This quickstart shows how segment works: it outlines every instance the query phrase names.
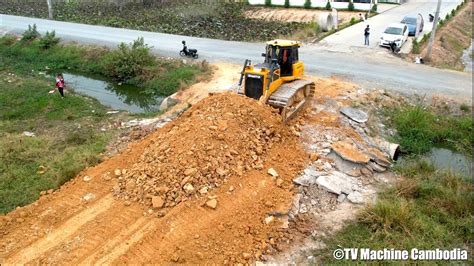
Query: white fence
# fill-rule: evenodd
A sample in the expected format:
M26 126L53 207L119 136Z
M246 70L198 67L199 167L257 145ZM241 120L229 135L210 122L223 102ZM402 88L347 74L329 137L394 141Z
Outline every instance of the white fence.
M343 2L340 0L336 2L329 0L311 0L311 7L316 8L322 8L326 7L327 2L330 2L332 8L341 9L348 9L349 0ZM353 2L355 10L370 10L370 3L359 3ZM306 1L304 0L289 0L290 7L303 7ZM249 5L265 5L265 0L249 0ZM272 0L271 3L274 6L284 6L286 0ZM375 5L379 0L374 0Z

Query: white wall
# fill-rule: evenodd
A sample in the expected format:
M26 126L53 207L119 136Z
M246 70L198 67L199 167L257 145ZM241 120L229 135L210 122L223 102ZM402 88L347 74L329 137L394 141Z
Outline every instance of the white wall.
M331 2L331 7L338 9L347 9L348 5L348 2ZM314 7L325 7L327 2L327 0L311 0L311 6ZM366 3L354 3L354 8L357 10L369 10L370 6L370 4ZM304 6L305 0L290 0L290 6L300 6L298 7ZM249 0L250 5L263 5L265 4L265 0ZM285 1L283 0L272 0L272 4L274 5L278 5L283 6Z

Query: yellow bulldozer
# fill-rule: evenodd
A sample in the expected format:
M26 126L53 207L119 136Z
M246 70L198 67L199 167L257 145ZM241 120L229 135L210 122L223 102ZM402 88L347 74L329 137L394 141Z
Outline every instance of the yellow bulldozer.
M299 60L298 48L300 47L300 43L296 41L276 39L266 43L266 52L261 54L265 59L262 64L252 65L250 60L246 60L241 75L238 85L238 93L259 100L279 109L285 123L295 114L314 96L315 90L315 86L314 82L303 78L304 72L304 63Z

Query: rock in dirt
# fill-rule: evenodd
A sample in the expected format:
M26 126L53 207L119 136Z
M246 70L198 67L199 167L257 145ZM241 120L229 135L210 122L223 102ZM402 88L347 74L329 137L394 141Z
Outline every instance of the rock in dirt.
M355 168L351 170L346 173L348 175L354 177L358 177L362 175L361 170L359 168Z
M95 195L91 193L86 193L82 198L83 200L87 202L93 200L95 197Z
M274 216L267 216L265 219L265 224L267 224L267 225L273 222L274 220Z
M376 172L380 172L378 173L386 171L386 168L383 167L376 163L371 161L371 162L368 163L368 167L369 167L375 171Z
M158 196L153 196L152 199L152 204L153 208L159 208L163 207L164 203L164 199L163 201L162 197Z
M273 177L278 177L278 175L277 171L273 168L269 168L267 172L267 173Z
M317 153L311 153L310 156L310 160L313 161L313 162L318 160L319 158L319 154Z
M351 178L348 176L340 172L336 171L335 171L330 174L330 175L318 177L316 181L318 185L319 185L328 191L334 193L338 195L342 193L343 192L346 194L350 194L352 191L353 182Z
M209 187L206 186L202 187L199 191L200 194L203 195L208 193L208 188Z
M364 199L362 194L359 192L355 191L349 194L348 193L347 199L351 202L356 204L360 204L364 203Z
M217 205L217 200L215 199L211 199L207 201L206 202L206 206L212 209L216 209Z
M283 179L279 178L277 178L276 183L277 186L280 187L283 185L284 181Z
M365 164L369 162L370 158L368 155L361 151L354 145L348 142L344 141L340 141L332 144L332 148L336 154L337 154L342 158L349 161L356 163Z
M372 170L367 168L368 167L364 167L360 169L361 173L365 176L372 176L373 174Z
M92 177L86 175L86 176L83 177L83 181L88 182L92 180Z
M294 179L293 180L294 183L298 185L305 186L309 186L315 184L316 184L316 180L319 176L328 174L325 172L317 171L312 166L305 169L303 175L300 176Z
M186 193L190 194L194 192L194 186L193 188L192 184L188 183L184 185L183 188Z
M358 122L359 123L364 123L368 120L368 116L367 113L355 108L349 107L346 106L346 107L341 108L340 112L354 121Z
M346 200L346 195L342 193L338 196L337 201L337 202L341 203L344 202L345 198Z
M118 177L122 175L122 171L119 169L115 169L114 172L115 177Z

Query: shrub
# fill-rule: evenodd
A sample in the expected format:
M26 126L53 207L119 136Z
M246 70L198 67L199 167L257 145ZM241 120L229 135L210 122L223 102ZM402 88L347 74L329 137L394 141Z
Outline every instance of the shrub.
M454 17L456 13L456 11L454 8L451 12L451 17Z
M350 25L353 25L357 23L356 18L354 17L352 17L350 21Z
M33 24L33 26L29 25L28 24L28 29L23 33L21 41L29 42L34 40L40 37L40 35L38 31L37 32L37 28L36 24Z
M285 0L284 6L285 8L289 8L290 6L290 1L289 0Z
M439 27L442 27L444 24L445 23L443 19L442 19L438 21Z
M105 74L114 79L120 81L126 81L137 77L143 73L145 68L153 64L154 62L152 55L150 53L150 48L144 43L144 39L141 37L129 44L121 43L118 47L118 49L112 51L104 57L103 64Z
M420 52L420 44L417 40L417 38L414 38L412 44L412 51L410 51L414 54L419 54Z
M311 8L311 0L305 0L304 7L304 8L308 9Z
M265 6L271 6L272 4L272 0L265 0Z
M50 33L47 31L44 37L41 38L39 42L41 48L46 49L48 49L58 44L60 40L59 38L55 36L55 31L53 31Z
M371 12L375 12L373 13L377 12L377 4L374 4L371 9Z
M325 7L326 10L331 10L331 5L329 1L328 1Z
M446 13L445 21L447 21L451 18L449 12L447 15Z
M354 11L354 4L351 2L349 2L348 5L348 10L350 11Z
M469 112L470 110L470 106L464 103L460 105L460 110L464 112Z

